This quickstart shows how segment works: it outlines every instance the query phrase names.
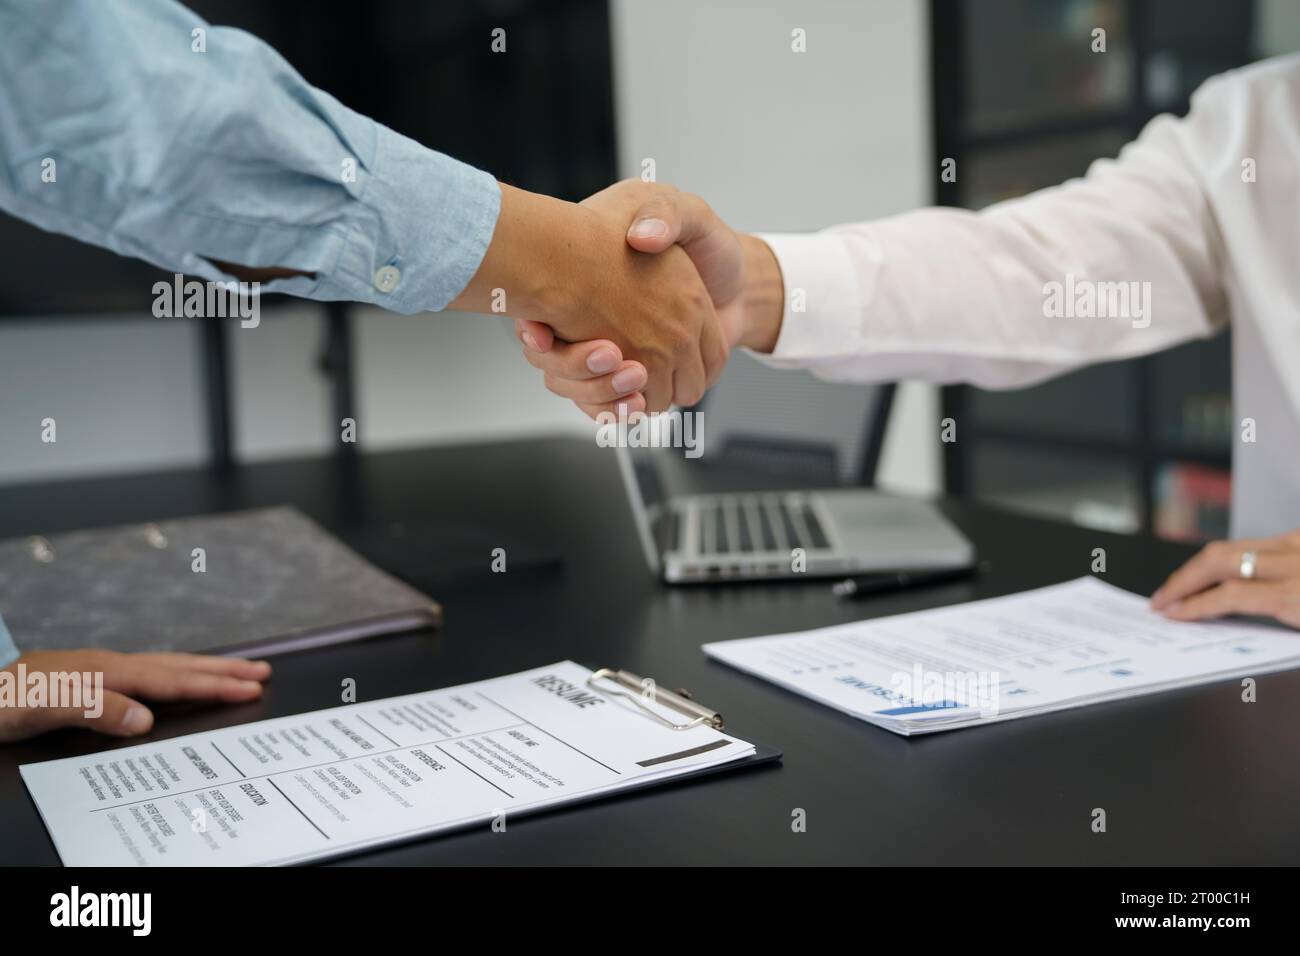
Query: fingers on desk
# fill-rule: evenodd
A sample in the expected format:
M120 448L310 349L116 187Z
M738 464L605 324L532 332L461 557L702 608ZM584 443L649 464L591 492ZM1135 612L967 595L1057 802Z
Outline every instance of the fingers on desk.
M1255 551L1257 555L1253 581L1244 583L1272 582L1300 577L1300 550L1295 550L1280 538L1268 539L1244 539L1232 541L1216 541L1207 545L1191 559L1175 571L1163 585L1152 595L1152 606L1158 610L1166 610L1173 604L1223 582L1241 581L1242 554L1247 551Z
M112 690L159 701L196 700L217 700L227 702L239 702L257 699L262 693L262 682L270 676L270 666L264 662L181 654L140 654L136 655L120 655L105 670L105 685Z
M35 725L28 728L28 733L32 735L64 727L83 726L96 732L112 736L128 737L146 733L153 728L154 716L147 707L127 696L112 690L104 689L99 707L94 710L76 707L42 709L33 715Z

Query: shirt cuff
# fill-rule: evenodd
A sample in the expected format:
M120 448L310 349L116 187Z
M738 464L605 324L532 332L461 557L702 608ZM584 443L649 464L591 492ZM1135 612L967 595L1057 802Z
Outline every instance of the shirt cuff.
M21 655L12 638L6 626L2 617L0 617L0 668L5 667L17 660Z
M402 314L442 310L466 287L478 269L494 234L501 203L500 187L493 176L426 147L378 123L374 167L350 226L350 236L330 281L341 283L344 298L373 303Z
M853 258L844 239L831 233L765 234L759 236L771 249L781 270L785 294L781 329L775 347L769 355L755 354L758 359L777 367L797 367L813 360L856 353L862 332L863 296Z

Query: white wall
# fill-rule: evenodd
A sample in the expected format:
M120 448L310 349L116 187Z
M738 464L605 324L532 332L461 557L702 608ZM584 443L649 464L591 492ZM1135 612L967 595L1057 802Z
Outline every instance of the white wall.
M1300 49L1300 4L1295 0L1258 0L1255 22L1256 52L1262 57L1293 53Z
M748 231L804 231L903 211L932 201L927 5L913 0L612 0L620 174L640 176L644 159L653 158L657 179L700 194L734 227ZM939 489L940 461L937 439L937 393L929 386L914 382L900 390L882 462L880 480L893 488L925 492ZM805 30L806 53L791 52L792 30Z
M513 333L513 324L499 317L452 313L423 318L398 316L378 310L363 310L352 327L358 361L359 403L359 430L365 447L386 448L442 442L468 442L566 431L590 432L594 426L574 405L544 390L540 374L525 361Z
M501 318L452 312L405 317L368 306L353 311L352 330L358 443L365 449L384 449L442 443L476 441L590 428L588 421L576 408L541 388L539 375L525 362L514 339L512 325ZM317 371L316 363L326 338L318 307L306 303L279 310L256 329L231 328L237 427L235 439L239 457L248 460L327 453L338 445L341 428L333 419L329 380Z
M324 454L337 442L337 431L330 428L331 409L329 380L317 371L316 363L324 341L325 328L320 305L307 302L296 302L264 310L258 327L242 328L236 319L226 323L229 346L233 429L232 440L238 457L245 461Z
M207 433L202 411L198 327L194 322L160 320L145 315L137 319L62 318L25 321L5 320L0 329L0 483L87 473L106 473L194 465L206 459ZM42 420L55 419L54 443L42 441Z
M208 438L200 327L193 320L113 317L5 320L0 332L0 484L201 465L207 460ZM378 448L590 429L590 422L571 405L544 391L501 319L455 313L405 317L370 308L357 308L353 322L358 401L358 437L363 447ZM325 336L320 306L306 302L265 309L259 327L244 330L235 319L229 323L234 448L239 459L251 461L329 453L339 441L339 427L333 420L328 381L316 367ZM56 421L55 443L41 441L41 421L48 417Z

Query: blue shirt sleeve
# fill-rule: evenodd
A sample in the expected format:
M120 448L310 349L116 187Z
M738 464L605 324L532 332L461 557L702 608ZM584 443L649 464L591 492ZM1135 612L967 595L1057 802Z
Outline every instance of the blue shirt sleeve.
M19 658L20 654L6 626L2 617L0 617L0 669L7 666Z
M472 279L493 235L501 197L495 178L417 143L346 107L304 80L276 51L243 30L212 26L173 0L0 0L0 208L37 225L175 271L219 281L230 280L209 259L256 267L279 266L315 274L263 283L263 289L317 299L368 302L405 314L444 308Z

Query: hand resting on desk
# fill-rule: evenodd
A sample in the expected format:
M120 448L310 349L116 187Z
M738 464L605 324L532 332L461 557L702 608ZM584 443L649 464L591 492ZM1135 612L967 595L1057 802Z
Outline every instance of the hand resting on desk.
M1271 617L1293 628L1300 628L1300 528L1274 537L1211 542L1173 574L1152 596L1153 608L1176 620L1197 620L1235 614Z
M0 744L28 738L62 727L83 726L105 735L129 737L147 733L154 725L153 713L136 698L158 701L214 701L240 703L258 699L272 670L268 662L178 653L148 653L132 654L87 650L28 652L0 671ZM82 693L75 698L77 706L52 706L70 701L70 695L58 696L56 692L87 679L95 686L93 694Z

